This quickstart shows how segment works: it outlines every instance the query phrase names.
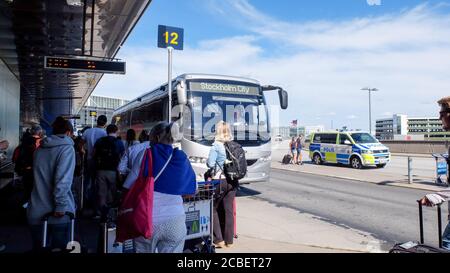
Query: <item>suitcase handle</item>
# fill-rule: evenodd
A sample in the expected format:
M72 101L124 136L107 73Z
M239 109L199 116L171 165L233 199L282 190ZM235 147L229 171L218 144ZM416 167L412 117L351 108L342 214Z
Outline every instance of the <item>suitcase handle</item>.
M420 235L420 243L423 244L424 244L424 237L423 218L423 209L422 200L417 200L419 207ZM438 204L437 206L438 226L438 236L439 248L442 248L442 223L441 208L441 204Z
M49 212L51 213L47 213L43 218L43 232L42 243L42 247L45 248L47 247L47 236L48 222L49 218L53 217L54 213L55 212ZM71 221L71 237L70 241L73 242L74 240L74 235L75 217L74 213L70 212L65 212L65 216L69 216L69 217Z
M51 213L47 213L43 218L43 220L44 222L49 220L49 218L53 217L54 213L55 212L49 212ZM65 214L65 216L69 216L70 220L76 219L75 218L75 217L74 213L70 212L65 212L64 216Z

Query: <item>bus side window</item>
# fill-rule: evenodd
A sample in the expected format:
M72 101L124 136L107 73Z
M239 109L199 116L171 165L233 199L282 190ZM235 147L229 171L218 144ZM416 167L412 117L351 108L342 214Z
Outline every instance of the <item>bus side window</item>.
M154 124L159 123L157 122L163 121L163 113L161 101L156 101L152 103L145 105L133 111L132 114L131 126L138 126L144 129L148 130L152 128Z

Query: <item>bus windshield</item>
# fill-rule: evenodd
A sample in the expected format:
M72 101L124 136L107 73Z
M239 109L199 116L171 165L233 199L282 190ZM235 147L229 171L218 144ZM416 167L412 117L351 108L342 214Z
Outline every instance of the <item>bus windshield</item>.
M186 138L205 145L210 145L214 142L215 130L215 124L219 121L223 120L230 124L234 140L242 145L251 146L256 146L270 141L270 129L266 104L263 96L251 95L244 95L201 92L192 92L190 100L191 120L189 128L185 132Z
M355 143L359 144L372 143L378 143L378 140L376 139L371 135L367 133L352 133L351 136L355 142Z

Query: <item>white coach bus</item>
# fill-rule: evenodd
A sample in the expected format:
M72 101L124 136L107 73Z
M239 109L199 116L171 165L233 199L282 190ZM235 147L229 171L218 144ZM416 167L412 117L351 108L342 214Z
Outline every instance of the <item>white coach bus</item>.
M199 182L207 170L206 163L210 148L214 141L214 125L219 121L224 120L230 124L234 135L234 140L241 144L245 151L248 167L248 174L240 183L248 183L268 181L270 172L271 151L270 126L269 113L264 94L267 91L278 91L282 110L288 108L288 93L280 87L272 86L261 86L258 81L246 78L203 74L183 74L171 82L173 87L171 107L172 106L171 120L179 124L181 133L178 139L178 145L188 156L197 175ZM117 125L123 137L129 128L135 129L138 136L143 129L149 130L157 123L164 120L168 120L169 110L169 99L166 83L121 107L114 112L113 121Z

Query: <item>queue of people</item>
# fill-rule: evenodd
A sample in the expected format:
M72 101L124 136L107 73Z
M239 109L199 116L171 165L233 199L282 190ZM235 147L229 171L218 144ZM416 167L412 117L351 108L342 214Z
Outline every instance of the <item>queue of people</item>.
M93 218L105 224L111 208L118 208L122 200L139 176L144 154L150 148L153 164L153 174L155 178L152 219L153 233L151 238L138 237L134 239L136 253L183 253L187 232L183 197L196 195L197 188L196 175L186 154L177 148L173 148L174 139L172 135L174 123L162 122L155 125L150 132L142 130L137 141L134 129L129 129L126 133L126 139L122 141L118 136L118 127L112 124L108 125L106 116L98 116L96 127L83 129L76 137L71 122L61 117L56 118L52 125L52 133L46 137L43 128L36 125L25 132L20 145L14 150L13 157L16 172L21 176L24 190L24 198L20 201L24 205L32 239L33 251L42 248L43 218L51 213L48 224L47 244L52 248L65 249L70 239L70 219L68 213L80 216L85 216L79 209L93 210ZM238 183L225 176L223 172L227 159L224 144L233 140L230 126L223 121L216 124L216 136L208 157L207 165L214 170L214 179L221 181L216 187L212 223L214 230L213 243L219 248L232 246L234 237L234 204ZM9 143L5 140L1 140L0 150L6 150ZM113 222L108 222L108 228L112 229L116 228ZM0 242L0 251L6 246Z

